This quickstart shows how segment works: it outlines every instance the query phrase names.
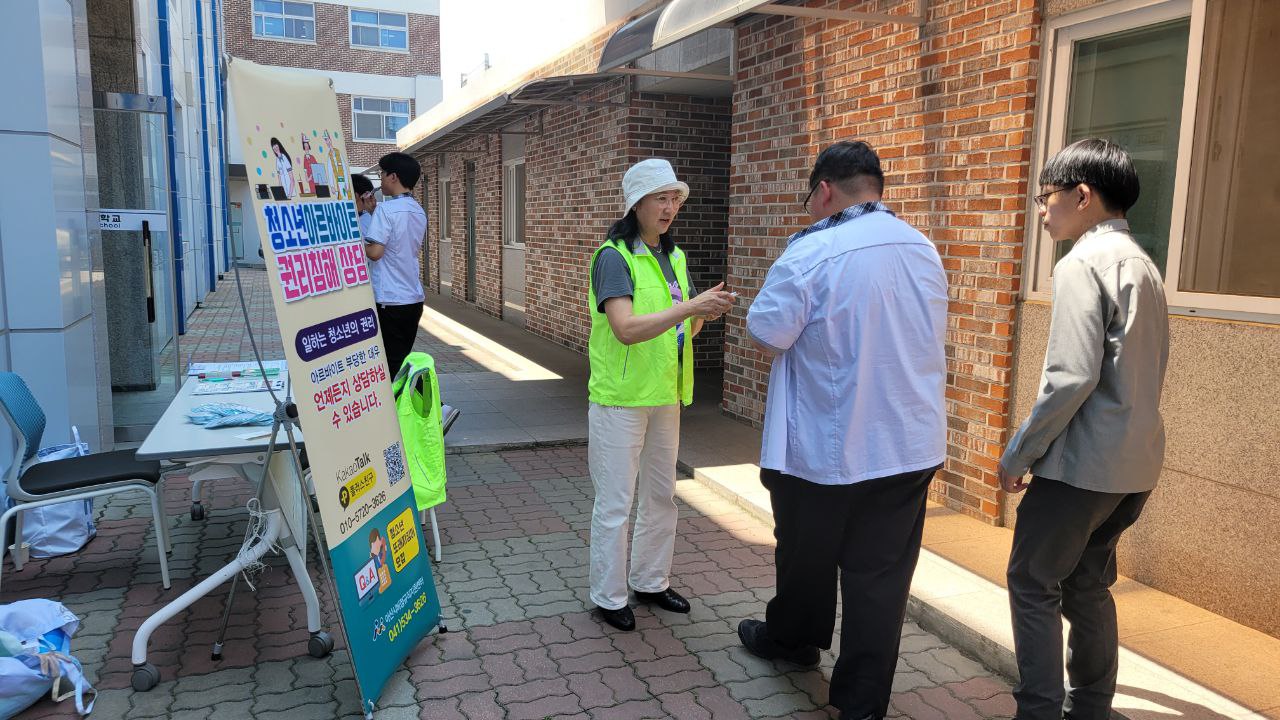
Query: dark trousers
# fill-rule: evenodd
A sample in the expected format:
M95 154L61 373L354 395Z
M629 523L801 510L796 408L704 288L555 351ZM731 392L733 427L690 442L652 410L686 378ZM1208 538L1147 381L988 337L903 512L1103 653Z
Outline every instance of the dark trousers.
M403 305L388 305L377 303L376 310L382 335L390 375L393 379L407 355L411 352L417 333L418 325L423 313L423 302Z
M929 483L937 467L848 485L824 486L765 468L761 473L762 482L770 493L775 524L777 589L765 612L769 638L786 647L816 646L830 649L834 627L838 576L842 595L843 616L839 656L830 682L830 704L852 717L885 716L888 707L911 579L919 556Z
M1150 492L1131 494L1105 493L1080 489L1060 482L1037 477L1032 480L1019 506L1007 576L1015 646L1020 678L1014 689L1018 720L1104 720L1110 716L1118 669L1118 632L1115 606L1110 589L1117 579L1116 547L1121 534L1137 521ZM1066 668L1070 689L1063 685L1062 619L1071 621Z

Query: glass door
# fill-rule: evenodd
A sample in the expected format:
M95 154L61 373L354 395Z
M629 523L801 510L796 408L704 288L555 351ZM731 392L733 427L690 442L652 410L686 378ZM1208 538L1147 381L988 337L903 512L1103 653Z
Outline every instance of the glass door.
M99 93L95 100L95 132L97 139L100 207L98 213L103 252L103 279L106 298L115 438L117 442L141 441L176 394L181 366L169 196L168 150L163 98L138 95Z

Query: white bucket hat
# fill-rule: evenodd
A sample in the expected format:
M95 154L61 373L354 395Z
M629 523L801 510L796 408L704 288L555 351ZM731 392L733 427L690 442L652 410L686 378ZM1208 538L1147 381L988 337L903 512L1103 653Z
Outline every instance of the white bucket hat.
M626 171L623 178L624 214L628 212L644 197L653 193L669 190L679 190L682 202L688 198L690 191L688 184L678 180L671 165L667 160L654 158L638 162Z

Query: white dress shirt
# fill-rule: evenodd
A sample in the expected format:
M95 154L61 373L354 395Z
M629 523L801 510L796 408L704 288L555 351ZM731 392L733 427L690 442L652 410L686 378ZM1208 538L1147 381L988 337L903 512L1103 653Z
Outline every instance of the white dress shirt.
M877 202L849 208L796 235L770 271L748 314L747 327L754 340L779 352L772 364L765 413L761 466L825 485L849 484L940 466L946 457L945 364L944 348L948 299L946 276L934 244Z
M385 246L384 254L377 260L370 262L371 278L376 302L380 304L399 305L423 302L425 297L421 281L419 260L427 223L425 211L411 195L405 194L384 200L376 206L364 240Z

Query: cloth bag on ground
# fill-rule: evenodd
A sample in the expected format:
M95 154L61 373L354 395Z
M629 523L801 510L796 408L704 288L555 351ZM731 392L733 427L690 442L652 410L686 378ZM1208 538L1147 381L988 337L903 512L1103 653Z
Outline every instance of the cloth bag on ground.
M79 551L97 534L93 518L93 498L87 498L30 509L23 512L23 533L22 542L28 545L30 556L34 558L50 558ZM88 443L81 442L77 427L72 426L73 443L45 447L38 451L33 462L44 462L88 455Z
M82 716L91 713L97 692L85 680L80 662L70 655L70 639L79 626L79 619L61 604L49 600L31 599L0 606L0 720L11 718L32 705L48 692L56 703L74 695L77 710Z
M446 498L446 477L439 387L432 356L421 352L410 352L393 381L393 393L396 399L397 413L401 431L405 465L413 485L417 509L421 511L443 503Z

